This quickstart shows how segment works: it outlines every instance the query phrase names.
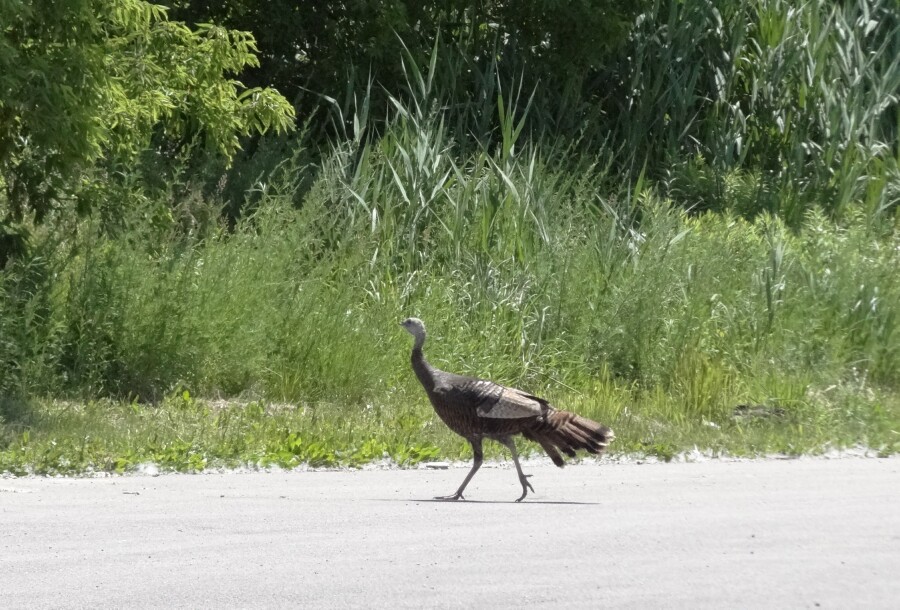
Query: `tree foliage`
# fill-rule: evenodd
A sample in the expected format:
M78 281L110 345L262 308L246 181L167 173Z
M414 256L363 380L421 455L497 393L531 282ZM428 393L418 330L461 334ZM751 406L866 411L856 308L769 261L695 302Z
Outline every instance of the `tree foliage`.
M417 62L432 49L437 38L458 48L460 55L475 63L497 62L501 70L518 77L525 72L530 79L551 90L579 84L599 68L624 41L645 0L484 0L477 2L458 0L325 0L313 3L300 0L224 0L216 3L203 0L168 0L175 16L189 23L213 22L233 28L252 31L260 43L261 65L248 76L256 82L274 83L295 100L306 90L331 95L340 94L357 69L361 80L372 78L388 91L396 91L404 86L406 76L400 59L408 50ZM461 72L443 77L456 79L455 88L461 90L473 87L472 74Z
M5 213L0 199L0 229L11 235L10 227L31 212L39 219L61 201L87 201L80 196L98 162L128 159L147 148L155 134L178 150L197 144L229 157L239 148L239 137L254 132L283 131L293 126L294 109L274 88L247 88L232 77L257 64L257 46L251 33L210 25L191 27L168 19L167 8L139 0L0 0L0 182L6 191Z

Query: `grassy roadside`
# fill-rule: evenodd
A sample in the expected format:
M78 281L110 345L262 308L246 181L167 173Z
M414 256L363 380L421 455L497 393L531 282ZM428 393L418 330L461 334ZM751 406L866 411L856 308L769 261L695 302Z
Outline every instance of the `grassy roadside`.
M82 474L94 472L126 473L151 462L164 471L202 471L209 468L327 466L356 466L387 459L401 467L435 459L468 459L472 456L466 443L448 431L433 415L423 396L398 395L390 405L368 404L349 409L341 405L320 404L314 407L267 403L194 400L187 391L152 406L105 401L81 403L54 401L38 402L21 411L22 420L7 421L0 458L0 471L15 474ZM862 381L815 389L798 382L793 384L779 379L781 396L769 396L763 404L736 404L731 411L693 421L679 415L689 408L658 391L630 390L608 381L598 383L592 396L559 395L557 404L611 424L618 434L610 454L651 455L667 461L679 453L699 448L717 455L756 456L777 453L796 455L862 445L886 456L900 451L900 398L868 389ZM518 440L524 454L541 454L538 446ZM503 455L501 446L487 443L488 458ZM15 415L14 407L6 406L7 415Z
M62 241L3 276L0 316L6 397L0 404L0 471L19 473L125 472L148 460L176 471L240 465L354 465L389 457L401 466L425 459L466 457L468 448L437 421L408 366L409 339L396 324L404 315L420 315L429 326L428 356L440 368L484 376L545 395L557 404L609 424L617 431L614 452L651 454L666 458L694 447L728 454L801 453L860 444L889 455L900 450L899 235L888 222L858 216L839 224L812 213L797 231L766 215L750 220L727 214L690 215L667 206L648 189L640 196L640 226L625 224L611 197L600 199L594 187L551 182L524 218L518 205L484 210L490 199L472 196L459 233L444 229L457 213L452 189L438 206L392 232L418 241L391 240L351 217L337 230L329 209L315 200L326 174L303 209L293 210L274 197L231 234L215 232L191 241L150 241L130 235L100 237L84 230L76 241ZM537 186L513 167L510 191L526 193ZM503 176L478 176L480 188L499 190ZM478 224L489 211L491 224Z

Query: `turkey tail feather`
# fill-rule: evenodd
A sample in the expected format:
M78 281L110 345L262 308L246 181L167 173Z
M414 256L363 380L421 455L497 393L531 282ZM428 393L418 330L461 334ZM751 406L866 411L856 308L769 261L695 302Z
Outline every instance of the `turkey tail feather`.
M601 454L615 437L613 431L608 427L570 412L562 411L556 411L534 428L522 432L525 437L540 444L556 466L562 467L565 463L559 451L571 457L576 455L576 450L582 449L592 454Z
M550 457L554 464L559 467L562 467L566 464L564 460L551 442L544 437L534 434L529 431L523 431L523 435L528 439L536 442L541 445L546 454Z

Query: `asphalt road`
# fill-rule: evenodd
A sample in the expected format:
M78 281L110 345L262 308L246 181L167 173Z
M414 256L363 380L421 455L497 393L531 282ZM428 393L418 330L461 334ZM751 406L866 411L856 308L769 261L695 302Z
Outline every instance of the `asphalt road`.
M511 502L521 491L511 466L484 467L469 486L466 503L432 502L430 496L454 492L466 470L248 473L114 477L87 479L40 478L0 479L0 608L81 607L85 608L326 607L552 607L699 608L895 608L900 606L900 459L854 458L651 464L592 463L559 470L549 465L528 464L536 492L520 505Z

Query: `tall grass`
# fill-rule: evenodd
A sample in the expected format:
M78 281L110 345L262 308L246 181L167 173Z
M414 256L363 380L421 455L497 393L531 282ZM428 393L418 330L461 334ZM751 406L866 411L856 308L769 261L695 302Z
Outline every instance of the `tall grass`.
M375 81L340 83L322 95L341 115L337 121L312 120L314 124L329 124L348 150L371 151L360 143L381 137L394 116L404 113L410 120L438 122L423 134L446 133L458 154L467 159L481 152L540 142L543 162L599 160L626 183L636 183L640 176L661 185L662 194L680 206L694 211L730 209L750 218L763 212L779 216L796 228L810 209L820 209L836 219L861 204L870 218L892 215L900 200L900 172L897 141L900 136L900 13L894 0L811 1L797 4L781 0L654 0L648 3L616 56L577 79L540 81L499 38L497 52L471 57L460 50L474 48L466 42L436 39L430 54L417 48L396 59L407 79L406 91L383 91ZM430 171L447 170L442 154L434 155L434 142L395 142L421 163L438 162ZM256 159L244 159L231 171L231 183L247 186L247 167L260 172L259 159L275 165L265 154ZM344 162L344 171L355 171L368 160L352 153ZM243 191L229 187L231 210L244 204ZM437 194L414 192L401 170L397 179L423 202ZM568 168L570 174L581 175L581 168ZM420 66L413 57L429 56Z
M633 152L638 165L650 156L653 168L672 164L670 194L686 206L721 209L725 205L728 174L737 168L751 173L742 176L756 187L743 197L745 211L779 213L796 226L810 207L819 207L838 217L853 204L863 201L870 214L880 214L897 206L898 92L900 88L900 13L892 0L857 0L839 3L817 0L800 4L779 0L735 0L728 2L658 0L639 20L623 63L622 78L628 87L619 128L624 150Z
M839 379L855 367L879 383L895 386L899 368L896 323L898 243L894 229L875 234L863 212L843 226L813 212L797 233L767 214L749 222L734 214L691 216L670 207L646 186L640 193L598 191L611 181L600 164L575 178L543 163L539 146L503 147L460 158L438 119L399 113L382 138L366 141L354 152L338 146L323 163L300 210L291 205L292 181L309 180L287 164L269 184L256 212L239 222L233 233L218 228L194 239L157 233L102 236L82 222L75 238L46 237L55 245L3 272L4 359L16 364L3 372L5 389L156 399L181 386L203 395L248 393L277 400L345 400L357 404L411 382L405 367L406 338L394 327L402 315L420 314L435 331L434 357L451 367L547 387L588 385L599 372L642 387L677 388L693 370L735 378L773 371Z

